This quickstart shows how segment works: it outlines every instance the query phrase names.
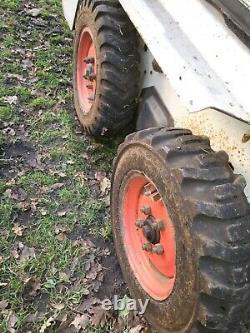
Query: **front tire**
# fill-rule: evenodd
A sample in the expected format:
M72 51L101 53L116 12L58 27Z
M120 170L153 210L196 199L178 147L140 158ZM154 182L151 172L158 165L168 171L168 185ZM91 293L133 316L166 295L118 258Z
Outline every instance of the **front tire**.
M188 130L176 129L154 128L131 134L121 146L115 164L112 185L111 209L114 238L119 261L126 281L134 298L144 300L149 299L145 317L159 333L173 332L184 333L227 333L236 332L246 319L250 303L249 299L250 293L249 281L250 275L250 226L249 219L250 207L243 190L245 182L243 177L234 174L229 164L228 157L225 152L213 153L208 138L195 136ZM158 269L158 260L162 258L162 264L167 273L169 248L164 243L164 235L173 227L175 238L175 269L174 284L169 295L159 298L156 293L146 288L141 273L141 266L145 267L149 265L145 260ZM157 199L163 202L168 213L171 223L165 218L165 226L157 242L162 243L166 256L161 254L154 262L155 252L145 256L143 242L151 243L148 238L148 218L155 222L155 193L157 193ZM145 221L141 222L141 205L148 189L153 183L155 190L146 224L147 230L141 231L141 226L145 227ZM133 183L132 200L127 200L134 175L139 175L148 180L138 189ZM128 231L135 233L133 237L127 238ZM171 277L163 272L162 278ZM146 277L155 283L151 275ZM138 249L134 250L137 238ZM152 249L153 243L146 250ZM159 286L162 291L164 286Z
M128 17L117 0L106 0L102 1L90 0L84 0L80 4L76 20L75 29L74 52L74 79L73 77L75 107L79 119L87 134L95 136L110 136L118 133L123 129L132 121L137 104L137 100L139 93L139 80L140 76L138 68L139 62L137 33Z

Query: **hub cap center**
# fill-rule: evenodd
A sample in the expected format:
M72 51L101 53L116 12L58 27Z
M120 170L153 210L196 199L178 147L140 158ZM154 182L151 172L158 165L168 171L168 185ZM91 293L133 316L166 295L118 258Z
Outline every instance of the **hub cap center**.
M158 227L157 226L157 222L152 218L154 217L150 217L145 220L144 225L142 229L145 237L151 244L156 244L160 242L160 232Z

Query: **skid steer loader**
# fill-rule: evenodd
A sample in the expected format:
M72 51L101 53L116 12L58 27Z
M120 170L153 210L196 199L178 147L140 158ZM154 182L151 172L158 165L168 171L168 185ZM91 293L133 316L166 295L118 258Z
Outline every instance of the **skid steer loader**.
M144 316L157 332L225 333L236 332L250 320L250 101L250 0L63 0L65 16L74 34L74 95L76 112L87 134L94 136L114 136L136 119L137 132L129 135L119 149L114 164L111 199L111 209L114 239L120 265L133 298L150 301Z

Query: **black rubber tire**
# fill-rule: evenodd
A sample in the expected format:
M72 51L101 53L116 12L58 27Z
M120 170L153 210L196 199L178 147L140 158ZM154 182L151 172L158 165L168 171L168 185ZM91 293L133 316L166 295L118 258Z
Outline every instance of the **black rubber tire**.
M138 38L137 33L131 22L121 6L118 0L84 0L80 4L76 20L75 28L73 77L75 106L78 117L87 134L95 136L110 136L118 133L126 127L132 120L136 109L139 92L139 82L140 78L139 67ZM97 85L95 101L89 113L84 113L79 102L78 94L76 84L77 56L79 41L82 29L87 26L91 30L96 48L97 60Z
M235 175L229 164L228 155L224 152L216 153L211 149L209 139L205 137L195 136L189 130L177 129L154 128L145 130L129 135L121 146L117 157L114 163L112 186L111 209L114 239L118 257L125 279L131 292L131 296L137 299L150 300L145 317L159 333L168 332L225 333L238 332L242 323L246 322L250 307L250 206L244 193L245 181L243 176ZM150 298L140 286L130 267L123 242L121 208L127 176L132 170L144 173L157 187L166 205L175 228L177 251L177 277L173 292L166 301L159 302Z

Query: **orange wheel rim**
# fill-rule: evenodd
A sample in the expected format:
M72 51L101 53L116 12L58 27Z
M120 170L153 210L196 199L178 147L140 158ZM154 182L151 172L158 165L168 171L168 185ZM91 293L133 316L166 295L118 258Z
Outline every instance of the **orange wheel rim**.
M122 212L122 221L123 239L125 248L130 265L137 279L141 286L153 299L162 301L168 298L173 290L176 278L176 246L174 225L171 220L167 209L156 187L150 179L143 175L139 174L135 174L129 178L124 192Z
M77 62L77 88L80 104L85 113L89 112L95 100L96 94L96 81L97 63L96 52L92 33L88 27L85 27L82 32L80 37L78 49Z

